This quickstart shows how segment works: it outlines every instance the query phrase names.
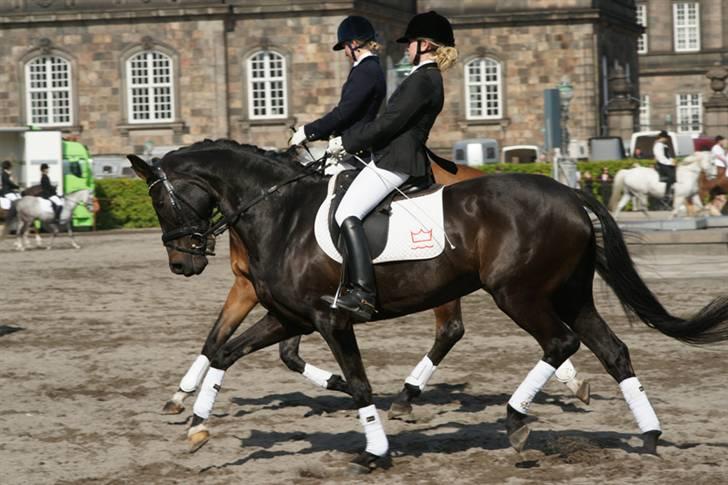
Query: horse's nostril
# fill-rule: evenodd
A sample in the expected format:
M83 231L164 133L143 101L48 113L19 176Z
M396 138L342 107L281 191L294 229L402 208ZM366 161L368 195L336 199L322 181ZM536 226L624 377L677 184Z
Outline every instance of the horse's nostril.
M174 262L169 264L171 271L178 273L182 271L183 270L183 266L182 263L176 262Z

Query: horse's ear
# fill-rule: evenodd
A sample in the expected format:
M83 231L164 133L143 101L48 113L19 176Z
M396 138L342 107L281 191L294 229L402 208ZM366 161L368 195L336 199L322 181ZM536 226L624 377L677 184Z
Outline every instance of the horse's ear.
M133 169L137 175L137 176L146 181L152 176L152 170L150 165L146 161L134 154L130 154L126 156L131 163Z

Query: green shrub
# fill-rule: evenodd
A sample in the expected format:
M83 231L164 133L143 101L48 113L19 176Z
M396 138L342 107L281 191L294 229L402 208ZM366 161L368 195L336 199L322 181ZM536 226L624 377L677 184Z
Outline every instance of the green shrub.
M104 179L96 180L96 193L100 206L100 211L97 215L97 229L158 227L159 224L148 193L146 184L141 179L127 179Z

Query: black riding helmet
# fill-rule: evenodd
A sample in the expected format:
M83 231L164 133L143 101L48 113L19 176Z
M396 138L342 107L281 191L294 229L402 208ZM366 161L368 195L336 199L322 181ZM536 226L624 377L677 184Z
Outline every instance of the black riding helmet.
M349 16L342 21L338 27L337 36L338 42L332 47L335 51L344 49L345 45L350 42L356 40L362 43L375 39L375 30L371 23L365 18L361 16Z
M410 41L424 38L431 39L435 42L444 46L455 47L455 41L452 27L448 19L434 11L428 12L416 15L411 19L403 36L396 41L399 43L409 43Z

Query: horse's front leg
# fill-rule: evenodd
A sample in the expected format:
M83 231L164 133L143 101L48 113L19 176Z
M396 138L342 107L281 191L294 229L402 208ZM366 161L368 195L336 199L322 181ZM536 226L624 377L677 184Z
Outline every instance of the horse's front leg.
M68 228L67 226L67 231L68 235L70 238L72 246L75 249L80 249L80 246L75 239L72 229L72 221L71 219L67 222Z
M352 469L359 473L368 473L374 467L384 462L388 456L389 444L376 408L373 403L371 386L367 378L361 356L351 322L343 326L336 323L331 316L318 324L319 331L327 342L341 368L357 408L359 420L364 429L366 438L366 449L350 462Z
M227 341L258 302L253 286L248 279L241 276L236 276L235 282L230 290L224 305L214 325L210 331L201 352L197 357L180 382L178 389L170 400L165 403L162 414L178 414L184 411L184 400L196 391L209 368L211 359Z
M302 331L301 327L286 326L268 312L263 318L247 329L240 335L232 339L221 347L211 359L210 367L206 374L193 407L193 416L191 425L187 433L187 439L193 453L209 440L210 433L204 422L209 418L222 383L225 372L231 365L244 356L271 345L300 334Z
M46 249L51 250L54 244L56 236L58 235L59 229L57 225L53 223L50 224L51 230L51 238L49 244Z

